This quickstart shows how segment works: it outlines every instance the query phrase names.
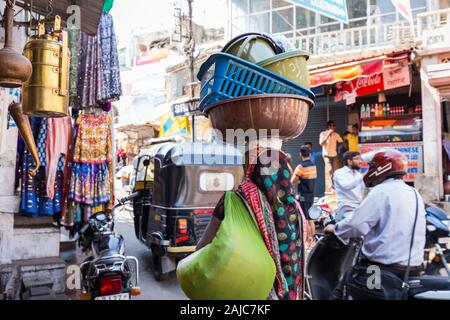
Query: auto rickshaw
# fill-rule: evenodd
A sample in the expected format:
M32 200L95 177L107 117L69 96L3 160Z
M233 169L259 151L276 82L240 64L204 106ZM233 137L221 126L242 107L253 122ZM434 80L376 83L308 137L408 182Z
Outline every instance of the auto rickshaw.
M136 180L133 194L129 197L133 202L135 231L137 238L151 249L154 268L154 276L159 281L163 280L169 272L175 270L177 261L185 257L195 251L196 245L203 235L216 205L224 191L234 190L243 179L243 155L239 150L229 145L202 143L181 143L167 142L152 146L148 149L142 150L135 161L135 172Z

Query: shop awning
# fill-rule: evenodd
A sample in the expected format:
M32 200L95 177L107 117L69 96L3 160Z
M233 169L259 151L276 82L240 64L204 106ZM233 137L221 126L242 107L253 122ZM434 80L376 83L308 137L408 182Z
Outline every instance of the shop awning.
M104 0L59 0L57 1L53 1L52 5L53 9L53 15L60 15L64 22L68 18L67 9L70 5L75 4L79 6L81 11L80 13L81 19L81 30L91 35L95 35L97 32L102 10L104 6ZM48 0L33 0L33 12L45 15L48 13L47 7L49 2ZM15 5L22 7L28 7L30 2L29 0L17 0Z
M310 75L311 87L317 87L323 85L330 85L342 81L350 81L362 77L367 77L382 72L383 68L383 62L386 56L380 56L375 58L364 60L340 64L311 70Z

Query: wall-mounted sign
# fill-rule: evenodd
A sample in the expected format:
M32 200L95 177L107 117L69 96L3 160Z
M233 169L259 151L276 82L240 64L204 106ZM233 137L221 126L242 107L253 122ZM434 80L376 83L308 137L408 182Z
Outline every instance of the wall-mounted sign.
M423 172L423 142L397 142L395 143L382 143L360 144L360 151L363 156L366 153L386 148L393 148L403 153L408 159L408 167L407 174L404 178L405 181L410 182L414 182L416 175ZM362 163L361 168L361 173L364 174L368 171L368 163Z
M172 104L172 112L174 117L186 116L198 114L200 113L199 108L199 99L197 98L186 101Z
M409 67L407 59L403 59L401 60L397 60L393 63L389 63L387 59L384 63L383 71L366 76L362 76L351 81L345 81L337 82L336 85L335 101L347 100L347 104L355 103L353 97L368 95L383 91L401 87L409 85L411 81Z
M290 0L294 4L309 10L316 12L320 14L347 24L348 24L348 13L347 9L346 0Z

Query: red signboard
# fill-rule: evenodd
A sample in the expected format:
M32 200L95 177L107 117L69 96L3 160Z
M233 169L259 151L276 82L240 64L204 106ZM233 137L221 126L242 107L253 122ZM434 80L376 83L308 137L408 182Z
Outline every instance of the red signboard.
M385 61L385 64L382 72L372 74L368 76L363 76L350 81L342 81L335 84L336 88L335 101L341 101L347 98L347 96L363 96L376 93L382 91L404 86L409 85L410 83L410 76L409 67L406 59L398 61L394 63L389 63Z
M350 81L359 77L364 76L369 76L376 73L381 73L383 66L383 61L382 59L374 61L366 62L362 62L361 64L338 68L331 70L319 72L311 71L310 76L311 87L315 87L327 84L332 84L341 81Z

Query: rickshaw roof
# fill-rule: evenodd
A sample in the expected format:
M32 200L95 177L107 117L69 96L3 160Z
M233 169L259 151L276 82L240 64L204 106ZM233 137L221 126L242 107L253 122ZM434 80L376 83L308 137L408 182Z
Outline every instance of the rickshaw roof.
M179 166L198 166L202 165L207 166L242 166L244 159L242 152L238 149L230 145L224 144L217 144L196 142L194 143L171 143L173 142L156 145L147 149L142 149L138 156L149 156L159 161L161 167L172 165Z

